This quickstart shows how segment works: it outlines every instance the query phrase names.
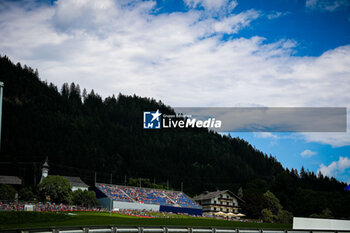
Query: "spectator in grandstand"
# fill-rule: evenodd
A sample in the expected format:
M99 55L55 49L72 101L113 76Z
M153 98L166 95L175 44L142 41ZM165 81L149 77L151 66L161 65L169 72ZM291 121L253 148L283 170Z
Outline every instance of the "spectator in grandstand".
M108 196L114 200L122 201L135 202L150 204L165 205L181 207L194 208L200 208L200 206L184 194L182 192L161 190L146 188L132 187L115 185L99 184L98 188Z

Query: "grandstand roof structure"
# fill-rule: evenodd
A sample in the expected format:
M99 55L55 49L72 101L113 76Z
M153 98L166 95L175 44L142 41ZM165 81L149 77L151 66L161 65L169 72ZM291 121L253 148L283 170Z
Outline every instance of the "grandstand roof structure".
M185 194L183 192L157 189L149 188L143 188L130 186L126 186L106 184L97 183L95 188L97 188L110 198L116 201L119 201L135 203L153 204L157 205L177 207L190 208L201 209L200 205L198 204Z

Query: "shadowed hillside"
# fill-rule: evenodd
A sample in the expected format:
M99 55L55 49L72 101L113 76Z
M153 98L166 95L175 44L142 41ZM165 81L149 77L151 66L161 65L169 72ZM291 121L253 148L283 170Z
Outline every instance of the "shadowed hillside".
M336 180L301 169L300 175L296 169L285 170L276 159L257 150L244 140L221 135L201 129L142 130L142 111L157 110L166 114L174 113L172 109L161 102L150 98L143 98L136 96L126 96L121 94L103 99L93 91L81 90L78 84L64 84L60 90L53 84L47 84L39 79L38 72L28 67L13 63L6 57L0 57L0 81L4 82L3 120L1 158L1 173L21 176L27 185L32 185L38 182L41 172L41 164L47 156L50 162L50 174L79 176L92 186L96 172L98 182L110 182L112 176L112 183L122 184L131 177L141 177L166 186L168 181L172 189L180 189L182 181L186 193L194 195L206 190L229 189L235 192L242 186L245 201L247 201L246 211L259 212L259 199L264 192L271 190L280 200L282 205L296 216L308 216L313 213L320 213L328 207L335 217L350 217L350 194L343 191L346 185Z

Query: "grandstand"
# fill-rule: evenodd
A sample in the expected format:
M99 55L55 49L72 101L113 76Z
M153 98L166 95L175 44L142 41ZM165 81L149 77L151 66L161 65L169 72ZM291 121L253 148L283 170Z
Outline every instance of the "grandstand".
M96 186L96 192L100 203L104 208L113 209L131 209L148 210L169 212L178 213L185 213L193 215L202 215L202 207L182 192L176 191L163 190L148 188L143 188L137 187L116 185L97 183Z

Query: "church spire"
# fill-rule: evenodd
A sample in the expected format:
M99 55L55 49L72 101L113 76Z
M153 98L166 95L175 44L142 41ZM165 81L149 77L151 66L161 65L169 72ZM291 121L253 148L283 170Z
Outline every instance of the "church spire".
M49 176L48 175L49 169L48 161L48 157L46 157L44 164L42 166L42 175L40 183L45 177Z

